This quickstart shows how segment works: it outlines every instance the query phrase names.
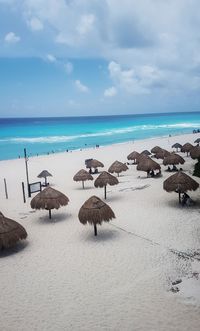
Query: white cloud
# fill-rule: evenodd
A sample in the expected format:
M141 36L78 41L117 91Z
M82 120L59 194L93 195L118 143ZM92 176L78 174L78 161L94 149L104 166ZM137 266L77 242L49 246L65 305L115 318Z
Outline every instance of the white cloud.
M7 43L13 44L19 42L21 38L18 36L13 32L10 32L6 34L4 38L4 41Z
M120 65L113 61L111 62L110 62L108 67L110 75L111 78L116 85L123 90L130 93L135 94L141 94L148 93L149 91L143 87L141 85L138 78L136 76L136 72L132 69L126 70L122 70Z
M27 23L33 32L34 31L39 31L43 30L44 26L43 28L43 23L36 17L32 17L31 19L27 21Z
M46 59L50 62L54 63L58 61L57 60L55 56L51 54L47 54L46 57Z
M79 106L79 103L73 99L69 99L68 102L68 106L72 107L76 107Z
M66 62L62 59L57 58L52 54L47 54L44 58L44 60L48 60L46 61L50 62L63 70L69 75L73 72L73 64L69 61Z
M88 32L92 30L95 19L94 15L90 14L86 15L81 16L79 24L78 24L76 29L81 36L82 34L82 36L87 34Z
M155 67L151 66L136 66L136 68L130 68L125 70L121 68L120 64L113 61L111 61L108 66L109 73L111 78L115 84L117 86L123 90L129 93L134 94L149 94L155 88L162 88L165 81L166 80L165 73L160 71Z
M113 86L109 88L104 91L104 96L107 97L114 97L117 93L117 89Z
M75 83L76 88L81 92L85 93L89 92L89 88L85 85L80 82L80 80L76 80Z
M185 86L190 89L194 86L198 86L198 77L200 77L200 66L198 56L200 52L199 34L200 18L200 0L191 0L188 7L188 0L170 0L166 1L144 0L123 0L123 7L120 1L110 0L93 1L89 0L0 0L4 4L9 3L12 11L13 7L19 15L19 20L29 21L35 31L39 31L44 24L45 28L40 41L40 33L30 41L23 29L23 34L27 43L20 50L22 55L38 56L38 54L46 54L50 50L58 58L101 58L111 63L115 59L116 65L112 67L111 78L115 87L134 94L151 93L152 89L160 86L171 86L184 91ZM13 35L6 37L5 41L14 43L20 40L12 31ZM67 66L66 71L70 72L71 68ZM4 51L2 47L0 56ZM182 81L183 77L187 82Z
M72 63L68 61L68 62L64 64L64 68L67 74L71 74L73 71L73 64Z

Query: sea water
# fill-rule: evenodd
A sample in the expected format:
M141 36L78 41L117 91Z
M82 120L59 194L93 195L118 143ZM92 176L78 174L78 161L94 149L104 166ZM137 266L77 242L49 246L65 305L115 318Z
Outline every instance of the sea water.
M195 129L200 129L200 112L190 112L186 113L176 113L154 114L105 116L71 117L35 118L18 118L0 119L0 160L22 157L25 147L29 156L39 155L85 148L117 143L161 136L174 135L192 132Z

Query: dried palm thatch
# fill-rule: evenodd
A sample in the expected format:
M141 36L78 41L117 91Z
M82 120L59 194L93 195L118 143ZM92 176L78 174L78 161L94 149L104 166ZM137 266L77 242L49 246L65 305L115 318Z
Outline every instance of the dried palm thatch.
M120 173L124 171L127 171L128 169L127 165L119 161L116 161L109 167L108 172L113 173L117 173L119 177L119 173Z
M76 173L73 178L74 181L82 181L82 186L84 190L84 181L89 180L93 180L93 179L92 175L85 170L83 169L82 169Z
M179 148L181 151L182 145L178 143L176 143L172 145L172 148L176 148L177 153Z
M159 172L161 168L159 164L150 158L143 158L139 164L137 166L137 170L138 170L142 171L147 172L147 178L148 176L150 172L150 171L159 170Z
M97 234L97 224L102 224L102 222L108 222L112 219L115 218L115 215L111 208L104 202L99 198L96 196L92 196L86 201L80 209L79 212L78 217L80 222L85 225L87 223L94 225L94 231L95 237Z
M192 159L196 159L200 158L200 146L197 146L193 147L190 151L190 155Z
M140 153L147 156L151 155L151 153L147 150L145 150Z
M200 138L198 138L193 142L196 143L200 143Z
M95 169L100 167L104 167L104 164L101 162L95 159L91 159L87 160L86 168L90 168L89 169L93 168Z
M134 151L128 155L127 158L129 160L133 160L135 165L137 163L137 159L140 155L141 154L135 151Z
M47 177L52 177L52 173L51 175L47 170L44 170L36 177L40 178L44 178L45 180L45 184L43 185L47 186Z
M50 187L48 187L46 188L35 196L31 201L31 208L36 209L44 209L49 210L49 218L51 218L51 209L57 209L68 204L69 200L68 197L59 191L54 189Z
M144 154L140 154L137 159L137 164L142 163L140 162L144 162L142 161L150 158L150 157Z
M179 193L179 204L181 201L180 194L183 193L184 193L189 190L191 190L195 191L199 186L199 185L196 181L186 174L180 171L178 171L178 172L167 178L163 183L163 188L168 192L175 192Z
M104 197L106 200L106 189L107 185L112 185L110 186L117 185L119 183L118 179L116 177L105 171L101 173L96 179L94 183L94 186L97 187L102 187L100 188L104 187Z
M8 218L4 217L2 213L0 211L0 250L14 246L19 240L26 239L27 235L27 233L23 226L17 222Z
M188 143L187 143L183 145L181 149L182 152L186 152L187 153L187 157L190 151L194 146L192 144Z
M168 151L164 149L161 149L160 151L155 154L155 158L160 159L164 159L165 157L170 155L171 153Z
M185 162L185 161L180 155L173 153L171 153L171 154L165 157L163 161L163 163L165 166L168 165L173 165L184 164Z
M151 153L155 154L161 151L163 149L161 147L157 146L156 146L151 149Z

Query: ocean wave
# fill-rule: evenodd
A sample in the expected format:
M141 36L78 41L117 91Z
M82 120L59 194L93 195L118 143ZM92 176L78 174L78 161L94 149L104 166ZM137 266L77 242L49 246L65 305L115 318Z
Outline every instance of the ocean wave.
M0 139L0 142L25 143L55 143L73 141L77 139L106 136L110 136L118 134L124 134L138 131L143 130L143 131L161 129L170 129L191 128L191 129L200 127L200 123L190 123L186 122L184 123L169 124L147 125L138 125L117 129L107 130L100 132L92 133L88 133L77 135L66 136L66 135L59 136L29 137L16 137Z

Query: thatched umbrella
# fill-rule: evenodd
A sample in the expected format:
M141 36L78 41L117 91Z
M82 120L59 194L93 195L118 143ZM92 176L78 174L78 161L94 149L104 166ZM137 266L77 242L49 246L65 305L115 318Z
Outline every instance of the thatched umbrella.
M52 175L46 170L44 170L36 177L41 178L45 178L45 184L43 185L47 186L47 177L52 177Z
M113 186L114 185L118 184L119 182L117 178L109 173L105 171L101 173L96 179L94 183L94 186L97 187L102 187L100 188L104 187L104 196L106 200L106 186L109 185Z
M186 152L187 153L187 157L189 153L194 146L192 144L188 143L187 143L183 145L181 149L182 152Z
M141 163L143 160L147 159L151 158L150 157L144 154L140 154L137 159L137 164Z
M200 141L200 138L197 138L194 142L194 143L198 143L199 145Z
M26 239L27 235L27 233L23 226L17 222L11 219L7 218L0 212L0 250L14 246L19 240Z
M141 154L135 151L134 151L128 155L127 158L129 160L133 160L135 165L137 162L137 160L140 155Z
M84 190L84 181L89 180L93 180L93 179L92 175L85 170L83 169L82 169L76 173L73 178L74 181L82 181L82 186Z
M86 163L86 168L89 168L91 173L91 169L94 168L98 172L97 168L102 167L104 167L104 164L101 162L95 159L88 159Z
M155 154L161 151L163 149L161 147L157 146L156 146L151 149L151 153Z
M195 191L199 186L199 184L193 179L191 177L180 171L178 171L178 172L167 178L163 183L163 188L168 192L177 192L179 195L179 203L181 203L181 193L185 193L186 191L191 190Z
M150 171L159 170L159 172L161 168L159 164L150 158L143 158L141 161L137 166L137 170L139 170L147 172L147 178Z
M127 165L119 161L116 161L109 167L108 172L113 173L117 173L119 177L119 173L121 173L123 171L129 170L128 169Z
M152 154L147 150L145 150L140 153L143 154L147 156L148 156Z
M51 209L57 209L68 204L69 200L68 197L59 191L54 189L50 187L48 187L46 188L35 196L31 201L31 208L36 209L44 209L49 210L49 217L51 220Z
M94 225L94 234L96 237L97 233L97 224L101 225L103 221L108 223L111 219L115 218L115 215L111 208L104 202L99 198L96 196L92 196L83 204L79 211L78 217L80 222L85 225L88 221L88 223Z
M181 151L182 145L178 143L176 143L172 145L172 148L176 148L176 151L177 153L179 148Z
M193 158L191 159L196 159L200 158L200 146L197 146L193 147L190 151L190 156Z
M173 153L171 153L171 154L165 157L163 161L163 163L165 166L168 165L173 165L184 164L185 162L185 161L180 155Z
M160 151L155 154L155 158L160 159L164 159L165 157L170 155L171 153L168 151L164 149L161 149Z

